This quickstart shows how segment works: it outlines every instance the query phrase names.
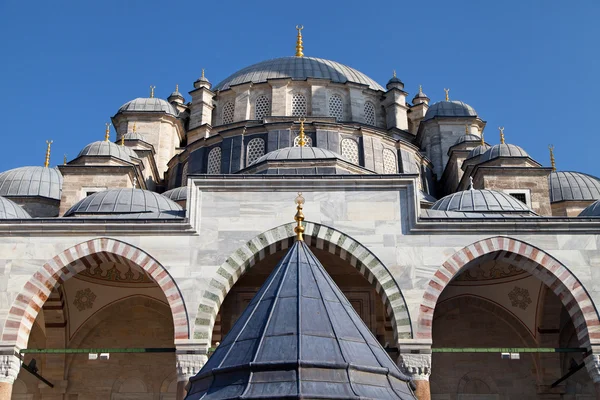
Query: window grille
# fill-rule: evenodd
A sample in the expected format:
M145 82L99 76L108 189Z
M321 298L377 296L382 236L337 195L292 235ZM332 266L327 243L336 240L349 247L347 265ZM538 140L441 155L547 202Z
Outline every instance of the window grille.
M307 103L306 98L304 95L300 94L294 94L292 97L292 116L302 117L307 115Z
M334 94L329 99L329 116L337 118L335 119L340 121L343 117L343 104L341 96Z
M398 173L397 163L396 158L396 156L392 150L388 149L384 149L383 152L383 165L384 173L387 174L394 174Z
M270 115L270 102L267 96L262 95L257 98L255 102L255 119L260 120L261 120L265 117Z
M509 193L511 196L525 204L527 204L527 197L525 193Z
M341 153L344 158L350 162L359 165L359 152L358 145L356 141L351 139L343 139L341 142Z
M369 125L375 125L376 118L375 113L375 108L372 102L367 101L364 106L365 123Z
M209 152L208 159L207 174L221 174L221 147L215 147Z
M305 141L304 147L312 147L312 139L308 136L306 134L304 139ZM294 147L298 147L300 146L299 141L300 141L300 137L299 135L294 138Z
M222 113L222 120L223 124L229 124L233 122L234 118L234 104L233 102L229 102L224 105Z
M259 158L264 155L265 151L265 143L263 139L259 138L256 138L249 141L247 147L247 154L246 165L248 166L250 165Z

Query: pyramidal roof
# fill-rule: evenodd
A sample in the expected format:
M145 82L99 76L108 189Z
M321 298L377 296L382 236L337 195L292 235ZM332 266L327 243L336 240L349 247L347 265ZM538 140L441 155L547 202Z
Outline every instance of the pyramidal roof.
M408 377L403 375L354 310L349 302L304 242L297 241L280 262L200 372L191 379L186 400L263 399L415 399Z

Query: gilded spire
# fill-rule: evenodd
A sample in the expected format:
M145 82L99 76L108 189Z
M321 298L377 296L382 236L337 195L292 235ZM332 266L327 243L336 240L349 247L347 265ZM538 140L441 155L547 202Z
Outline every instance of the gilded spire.
M305 118L301 118L300 120L300 124L299 139L298 143L300 147L304 147L307 142L305 138L304 126Z
M448 88L444 88L445 94L445 101L449 101L449 93L450 89Z
M465 124L465 134L467 134L468 136L469 132L469 125L467 124Z
M178 84L176 84L175 92L178 93L179 93L178 86Z
M500 142L501 144L505 144L504 127L500 127L498 128L500 132Z
M204 79L205 79L205 70L206 69L202 68L201 78Z
M393 71L393 77L396 78L397 77L395 68Z
M110 126L111 124L109 123L104 124L106 125L105 136L105 141L109 141L110 135Z
M126 135L122 135L120 141L120 145L123 146L124 146L124 136Z
M422 87L422 85L419 85L419 94L423 94Z
M151 85L150 88L150 98L154 98L154 91L156 87L157 86Z
M63 165L67 165L67 154L64 154L63 161Z
M296 51L295 56L298 57L302 57L304 56L303 49L303 43L301 31L305 28L301 25L297 25L296 28L298 33L297 34Z
M296 237L297 241L303 241L303 235L305 228L301 225L305 218L302 211L305 200L300 191L295 200L296 206L297 211L294 218L298 225L293 229L297 236Z
M480 145L483 146L485 145L484 137L484 133L482 131L481 134L480 138L481 140Z
M133 133L136 133L137 128L136 127L136 122L133 123L133 129L132 127Z
M550 152L550 158L551 166L553 171L556 171L555 159L554 154L554 147L553 145L549 145L548 147Z
M48 168L49 166L50 158L51 146L53 142L53 140L46 140L47 147L45 159L44 167Z

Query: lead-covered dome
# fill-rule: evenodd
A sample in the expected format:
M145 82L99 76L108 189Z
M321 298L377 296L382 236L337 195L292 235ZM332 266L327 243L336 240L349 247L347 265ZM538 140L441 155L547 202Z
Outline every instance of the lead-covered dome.
M118 111L117 114L124 112L163 112L170 115L177 116L177 110L170 103L165 100L158 98L137 98L130 101L121 106Z
M87 156L111 156L127 162L132 162L128 151L126 147L118 145L109 141L97 141L87 145L82 149L78 155L78 157Z
M293 57L283 57L264 61L251 65L240 70L231 75L219 83L213 90L224 90L228 89L232 86L247 83L260 83L265 82L269 79L286 78L290 78L294 80L305 80L308 78L318 78L330 80L336 83L343 83L350 82L363 84L374 90L385 91L385 89L375 81L359 71L350 67L334 61L311 57Z
M335 159L346 160L343 156L330 150L316 147L286 147L267 153L252 163L252 165L267 161L301 160L322 159Z
M471 150L468 155L467 158L468 159L479 156L485 153L490 147L488 144L484 144L476 147Z
M61 200L63 178L59 170L55 168L32 166L25 166L6 171L0 174L0 196L13 197L44 197L56 200Z
M528 153L520 147L515 145L501 143L503 144L497 144L491 147L483 154L482 158L482 162L491 160L496 158L503 157L529 157Z
M30 214L26 212L23 208L14 202L4 197L0 197L0 220L11 219L29 219L31 218Z
M596 200L600 199L600 179L594 176L579 172L565 171L553 171L548 178L550 194L550 199L551 203L569 200L583 201Z
M183 211L182 207L171 200L157 193L145 190L134 188L122 188L118 189L112 189L94 193L78 202L65 213L64 217L75 216L100 215L108 216L126 214L146 214L173 213L174 217L178 211Z
M438 117L478 117L477 113L474 108L467 104L461 101L451 100L453 101L443 101L437 102L431 105L427 111L425 116L422 121L424 121Z
M174 202L185 201L187 200L188 187L187 186L184 186L176 188L163 192L162 196L166 197Z
M481 189L471 189L451 194L444 197L433 204L431 210L465 212L480 212L487 213L491 212L500 213L512 213L516 212L523 213L531 213L531 210L523 203L510 195L506 193L491 190Z
M454 144L455 145L457 145L466 142L480 142L481 140L482 139L478 136L471 134L466 134L459 137Z
M578 216L581 217L600 217L600 201L597 200L584 209Z

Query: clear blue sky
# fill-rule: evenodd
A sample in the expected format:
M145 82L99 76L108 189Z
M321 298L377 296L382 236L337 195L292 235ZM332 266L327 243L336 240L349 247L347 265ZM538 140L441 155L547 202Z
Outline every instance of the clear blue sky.
M87 143L104 138L104 124L127 100L148 95L150 84L156 85L156 95L166 98L178 83L185 96L204 68L213 85L244 66L266 59L294 54L295 24L304 24L305 55L330 59L352 66L385 85L395 68L412 98L420 83L433 102L443 99L443 87L451 87L450 98L470 103L487 123L486 141L498 143L497 126L504 125L507 141L524 147L540 164L549 165L547 144L555 144L558 168L600 175L598 113L600 98L600 45L600 4L597 0L563 1L548 0L456 1L233 1L31 1L1 0L0 5L0 108L3 117L0 152L0 171L23 165L43 165L46 139L54 139L51 165L61 164L64 152L71 160Z

